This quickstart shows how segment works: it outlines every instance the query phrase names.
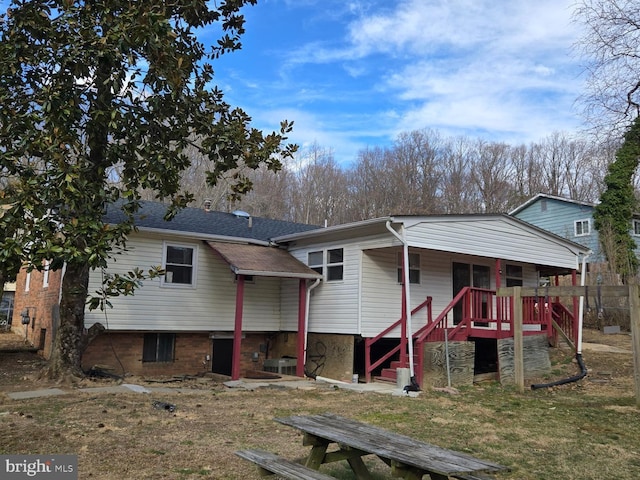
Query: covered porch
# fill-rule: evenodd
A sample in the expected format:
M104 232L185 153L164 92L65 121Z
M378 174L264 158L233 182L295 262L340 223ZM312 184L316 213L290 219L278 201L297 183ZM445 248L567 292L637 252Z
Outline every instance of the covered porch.
M255 245L219 242L206 242L209 247L225 262L236 276L235 312L231 366L231 380L238 380L241 376L243 324L243 307L245 300L245 282L253 277L272 277L294 279L298 279L298 294L296 356L301 360L305 358L307 324L308 280L319 282L322 276L295 258L286 251L275 247L268 247ZM298 361L296 365L296 376L304 377L304 361Z

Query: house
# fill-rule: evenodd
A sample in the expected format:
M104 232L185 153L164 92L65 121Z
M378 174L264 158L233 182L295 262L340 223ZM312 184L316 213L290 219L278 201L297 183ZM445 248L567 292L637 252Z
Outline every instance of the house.
M586 246L592 251L586 262L590 264L605 262L605 257L600 244L599 234L594 226L593 215L595 204L546 194L539 193L511 211L510 215L549 231L555 234ZM629 224L630 233L637 242L636 255L640 258L640 215L634 215Z
M436 359L446 334L448 348L460 349L467 378L482 369L508 368L499 353L510 349L503 342L513 341L511 299L497 297L496 288L516 286L539 286L541 277L575 273L589 248L507 215L390 216L324 228L252 217L244 212L224 213L192 208L184 209L170 223L163 220L164 206L146 201L136 219L137 231L130 235L126 251L114 256L105 272L91 272L89 293L99 290L103 274L161 265L167 273L161 278L146 281L134 296L111 298L113 308L86 312L85 326L101 323L107 330L90 344L83 357L84 368L100 365L133 374L148 375L212 372L237 378L264 370L350 380L355 372L368 381L397 368L407 368L423 382L443 373ZM36 301L61 273L44 271L19 274L14 319L22 312L32 313L26 334L46 351L55 330L56 305L52 296L43 304ZM545 344L554 334L551 319L570 330L574 320L569 310L554 303L541 292L525 309L526 334L536 345ZM113 224L122 221L116 210L110 210L105 220ZM53 289L59 296L59 280Z

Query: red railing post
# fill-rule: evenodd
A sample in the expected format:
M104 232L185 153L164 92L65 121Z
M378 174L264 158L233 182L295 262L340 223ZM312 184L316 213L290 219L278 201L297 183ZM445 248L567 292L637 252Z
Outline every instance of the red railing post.
M365 380L368 384L371 380L371 343L372 343L370 339L366 337L365 342Z

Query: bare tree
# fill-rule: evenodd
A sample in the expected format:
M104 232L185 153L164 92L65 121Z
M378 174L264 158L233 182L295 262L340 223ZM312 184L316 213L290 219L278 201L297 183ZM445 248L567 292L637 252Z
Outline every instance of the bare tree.
M391 214L391 207L389 179L386 170L386 159L387 151L381 147L359 151L356 163L348 173L349 188L350 192L348 205L349 217L351 221L363 220Z
M289 192L289 202L292 218L299 222L314 224L334 224L341 223L345 217L345 211L344 206L347 202L348 188L345 174L335 160L332 151L322 147L317 144L313 144L297 156L295 161L288 165L293 174L293 180Z
M585 94L581 98L587 120L597 132L620 138L631 122L640 112L640 28L640 4L635 0L578 0L573 18L585 28L585 33L576 46L578 51L583 57L588 75Z
M396 211L406 214L419 214L434 213L440 211L439 198L441 194L441 181L442 177L441 164L444 142L440 134L432 130L420 130L400 134L386 159L395 199L392 206Z
M510 159L510 149L508 145L503 143L489 143L479 140L476 145L476 153L472 178L479 195L480 202L477 206L477 212L503 212L507 210L508 204L512 189L510 180L513 175L513 169Z
M443 153L444 157L442 163L443 174L441 203L442 207L442 213L471 213L477 211L477 207L481 202L476 189L472 188L473 182L473 174L472 169L473 165L474 145L467 137L458 137L449 142L447 148Z

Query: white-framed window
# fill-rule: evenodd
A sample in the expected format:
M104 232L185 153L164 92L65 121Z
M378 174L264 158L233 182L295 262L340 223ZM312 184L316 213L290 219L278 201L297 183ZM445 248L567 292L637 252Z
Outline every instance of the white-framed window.
M410 252L408 256L409 258L409 284L420 284L421 279L420 270L420 253L412 253ZM402 252L398 252L397 257L397 279L398 283L403 283L403 274L402 270L403 254Z
M582 236L589 235L590 233L590 220L588 219L584 219L582 220L578 220L574 222L574 228L575 236Z
M640 236L640 220L638 220L634 219L632 222L632 231L634 236Z
M315 271L324 275L327 282L338 281L343 280L344 274L344 252L343 248L336 248L334 249L322 250L310 252L308 254L308 266Z
M44 263L43 274L43 288L48 288L49 284L50 263L51 262L47 259Z
M506 264L505 271L506 287L523 286L523 267L518 265Z
M24 292L29 292L30 289L31 273L30 271L26 273L25 284Z
M169 242L164 242L163 247L163 267L165 274L162 280L162 285L174 287L186 287L195 288L196 284L197 256L198 251L197 246L193 245L171 243Z
M337 249L331 249L327 251L327 281L339 281L343 280L344 266L344 255L342 247Z
M175 349L175 334L171 333L144 333L143 350L143 355L142 359L143 363L160 362L173 362L175 357L174 355Z

